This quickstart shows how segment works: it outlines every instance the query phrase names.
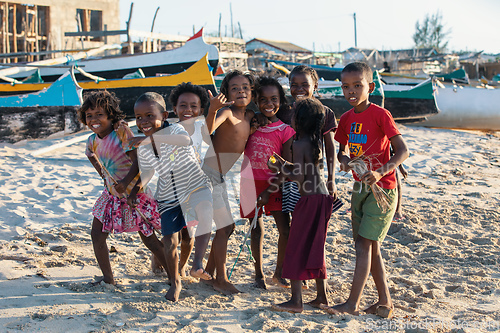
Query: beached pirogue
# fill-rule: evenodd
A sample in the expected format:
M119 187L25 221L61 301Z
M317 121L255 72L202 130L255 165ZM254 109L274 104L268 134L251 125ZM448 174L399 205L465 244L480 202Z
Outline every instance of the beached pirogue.
M51 102L51 112L44 111L44 113L39 112L43 105L39 98L34 102L24 97L34 92L36 96L43 96L59 87L58 81L52 85L44 83L40 84L0 84L0 91L5 95L16 95L0 97L0 141L6 141L13 142L29 138L41 138L60 131L70 133L79 129L76 113L76 108L81 105L81 101L72 101L69 106L66 99ZM208 55L206 55L185 71L174 75L131 79L124 79L100 81L96 82L92 81L81 82L77 84L74 80L73 74L68 76L73 80L71 84L65 79L67 86L62 85L65 90L76 89L82 87L85 91L104 89L114 92L121 101L120 106L128 116L133 117L133 107L137 98L145 92L154 91L160 94L167 100L172 88L183 82L190 82L210 90L215 94L215 86L211 70L208 63ZM20 107L13 109L9 108L17 102ZM52 98L42 98L45 103ZM52 126L45 126L50 122Z

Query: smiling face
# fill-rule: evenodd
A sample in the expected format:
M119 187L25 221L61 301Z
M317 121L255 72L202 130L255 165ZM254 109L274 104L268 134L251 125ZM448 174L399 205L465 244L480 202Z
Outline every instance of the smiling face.
M252 87L250 82L247 77L241 76L236 76L230 80L228 84L228 96L226 96L229 101L234 101L234 106L244 108L250 104L252 97Z
M357 113L362 112L367 109L370 103L369 100L369 94L374 91L375 84L372 82L369 83L366 77L362 72L358 71L353 71L349 72L345 72L341 74L342 88L344 96Z
M181 122L197 117L202 113L201 106L201 101L200 97L196 94L191 92L185 92L179 96L177 103L173 108L175 113L178 117Z
M134 107L134 112L135 114L137 127L147 136L150 136L154 133L162 128L163 123L167 116L167 112L162 112L159 107L157 103L153 101L145 101L137 103Z
M295 100L298 100L306 98L312 98L314 91L318 88L318 84L314 82L313 78L309 75L304 73L298 73L291 76L290 87L290 92L292 96Z
M109 134L113 131L113 123L106 112L100 107L90 108L85 111L85 118L87 126L95 133L101 138L103 138Z
M273 122L277 121L278 119L276 115L280 107L280 96L278 88L274 86L262 86L257 101L260 112L269 119Z

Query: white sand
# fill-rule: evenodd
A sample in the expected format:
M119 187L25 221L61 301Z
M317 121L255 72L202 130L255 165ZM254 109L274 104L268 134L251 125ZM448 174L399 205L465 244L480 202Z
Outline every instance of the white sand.
M391 293L396 307L393 321L366 315L356 317L348 315L333 316L307 306L302 314L276 313L269 308L272 303L286 301L290 292L270 284L267 291L252 288L253 265L244 251L231 280L245 293L226 297L189 278L183 281L184 288L177 303L167 302L163 296L167 290L166 277L149 272L149 255L136 234L112 235L107 242L119 251L111 254L112 265L119 287L87 284L100 274L94 257L90 237L91 207L102 189L101 180L84 155L84 141L33 157L37 150L71 138L35 141L15 146L0 145L1 164L0 169L0 260L0 331L89 332L123 332L156 331L160 332L251 331L292 332L370 332L374 331L421 332L479 332L500 330L500 144L500 137L494 134L400 127L413 155L405 162L410 174L403 187L405 220L393 223L383 247ZM330 303L343 302L348 296L355 260L349 217L346 213L352 179L349 175L336 175L341 197L346 204L331 220L326 245ZM265 274L271 276L275 266L277 230L269 219L264 254ZM228 268L233 265L246 229L234 210L238 228L229 241ZM363 309L375 301L378 294L370 278L361 303ZM304 293L305 302L314 298L314 287Z

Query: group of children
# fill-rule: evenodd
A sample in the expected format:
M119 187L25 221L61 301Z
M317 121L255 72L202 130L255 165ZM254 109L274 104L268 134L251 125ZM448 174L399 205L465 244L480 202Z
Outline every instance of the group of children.
M365 63L352 63L345 67L341 75L344 95L353 108L341 117L338 126L333 111L316 100L313 95L318 86L318 77L313 68L298 65L289 75L290 91L295 103L288 105L282 85L275 78L263 77L255 79L252 75L235 70L226 75L217 96L187 82L177 86L169 97L180 123L169 123L165 102L161 95L152 92L141 95L134 106L137 127L145 136L135 137L122 120L124 116L114 95L105 91L95 92L87 97L79 112L80 118L94 133L88 138L86 155L104 180L105 189L93 208L92 240L96 257L105 283L115 284L105 239L110 232L139 231L142 241L153 252L153 268L167 271L170 287L165 297L172 301L177 301L182 287L180 275L186 275L186 265L194 243L195 253L189 274L212 285L215 290L228 294L240 292L227 278L226 257L228 240L235 227L229 203L225 176L242 154L240 193L240 215L251 220L257 215L257 225L251 232L251 247L255 263L255 287L267 289L262 263L264 231L263 214L273 215L279 234L277 259L272 281L280 286L291 289L292 297L288 302L272 306L277 311L302 312L302 289L307 287L306 280L316 279L317 297L307 304L334 313L358 314L361 295L369 274L373 276L380 300L364 311L390 318L394 309L389 293L380 248L396 209L397 195L395 169L408 157L408 149L389 112L369 102L369 95L374 89L370 68ZM356 263L351 292L346 303L330 307L327 297L325 281L327 277L324 250L328 225L334 206L338 206L334 171L336 162L334 139L339 142L338 160L342 171L351 170L349 163L354 157L367 160L369 172L359 175L353 172L355 180L351 202L353 234L356 251ZM391 209L385 210L379 207L369 187L377 183L389 199ZM155 172L159 177L154 199L143 189ZM211 237L213 219L216 228L206 266L202 264ZM255 113L247 108L253 100L260 111ZM155 236L154 229L161 229L163 237L161 241ZM204 141L209 146L204 156L201 147ZM206 120L202 115L208 103L208 114ZM180 265L177 248L180 241L181 245ZM325 161L328 174L326 180L323 174Z

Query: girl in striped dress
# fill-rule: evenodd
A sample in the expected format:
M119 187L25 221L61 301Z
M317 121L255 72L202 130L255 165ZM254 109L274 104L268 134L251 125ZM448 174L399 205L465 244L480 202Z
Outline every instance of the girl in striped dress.
M168 115L163 97L157 93L149 92L140 96L136 102L134 108L138 128L147 136L140 144L138 156L141 173L152 175L155 170L158 174L158 183L155 197L158 202L162 228L163 240L167 264L167 272L172 286L164 297L172 301L177 301L182 287L178 268L179 258L177 248L179 240L179 233L186 225L184 217L185 213L191 210L195 212L198 223L195 235L195 257L191 274L203 279L211 279L210 275L203 270L203 259L210 236L213 213L211 187L207 178L200 165L194 152L191 139L182 125L175 123L169 124L167 120Z

